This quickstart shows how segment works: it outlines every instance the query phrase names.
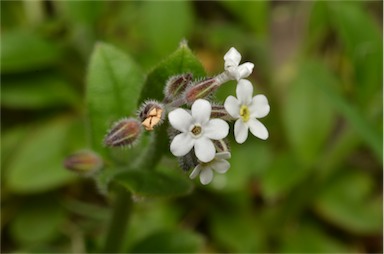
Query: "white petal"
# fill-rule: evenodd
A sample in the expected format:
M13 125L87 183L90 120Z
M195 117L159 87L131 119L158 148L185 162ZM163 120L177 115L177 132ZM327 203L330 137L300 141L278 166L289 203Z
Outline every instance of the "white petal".
M254 66L254 64L249 62L248 62L246 63L245 63L239 66L237 71L239 72L239 79L237 80L241 79L246 78L252 73Z
M269 135L268 131L264 125L259 121L256 119L251 119L253 118L249 119L248 123L251 133L255 136L261 139L265 140L267 139Z
M200 174L200 182L204 185L208 184L212 181L213 177L213 171L209 168L204 168Z
M172 141L170 147L170 149L173 155L178 156L183 156L187 154L192 148L193 147L195 142L194 140L189 133L183 133L176 135Z
M179 108L172 111L168 114L168 117L169 121L173 128L174 128L182 132L188 132L192 121L192 117L186 110Z
M225 69L228 66L238 66L241 60L241 56L239 52L233 47L231 47L228 52L224 55L225 65Z
M217 172L222 174L227 172L230 167L230 163L228 161L224 160L215 160L214 163L211 164L212 169L213 169Z
M238 83L236 89L236 91L237 97L241 105L242 104L248 105L251 103L253 92L253 87L250 81L243 79L241 79Z
M230 78L232 80L237 80L237 81L241 79L241 77L240 73L238 69L238 67L228 66L230 67L225 68L227 74Z
M220 160L221 159L227 159L231 158L231 153L229 152L218 152L220 153L216 153L215 158L216 159Z
M261 118L267 116L270 111L270 106L269 106L267 98L263 95L257 95L253 97L251 105L249 108L251 114L250 115L251 118Z
M195 145L194 147L195 153L198 159L203 162L209 162L214 159L215 153L215 148L213 142L209 139L205 137L200 137L199 139L195 139Z
M190 175L190 177L189 175L190 179L193 179L197 177L202 169L202 168L201 164L198 164L193 170Z
M237 143L241 144L244 143L248 136L248 126L240 119L239 119L235 122L234 129L235 139Z
M191 108L192 114L192 116L195 121L195 123L199 123L202 125L206 124L209 121L211 113L211 105L207 100L201 99L197 99L193 104Z
M240 116L240 104L238 100L233 96L228 96L225 101L224 106L226 111L234 118L239 118Z
M211 119L208 123L204 128L203 130L204 132L204 136L209 138L210 139L217 140L225 138L228 135L229 131L229 127L228 123L221 119Z

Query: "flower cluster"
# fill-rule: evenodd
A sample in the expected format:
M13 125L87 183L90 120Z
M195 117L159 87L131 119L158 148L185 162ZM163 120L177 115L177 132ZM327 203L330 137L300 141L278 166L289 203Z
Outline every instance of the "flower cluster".
M138 138L143 128L148 131L152 131L167 118L169 122L170 150L172 154L178 157L182 168L186 170L191 170L190 178L194 180L198 175L201 183L205 185L212 181L214 172L222 174L228 171L230 164L227 160L232 156L226 139L229 133L229 122L235 121L234 126L234 135L237 143L244 143L248 136L248 130L255 136L264 140L268 138L268 132L266 128L258 119L266 116L270 110L267 98L263 95L257 95L253 97L253 86L246 78L253 72L254 64L247 62L240 65L241 55L233 46L224 56L224 72L212 77L195 80L191 73L180 74L169 78L164 89L164 98L163 102L151 100L144 102L138 112L137 119L124 119L116 123L108 133L104 141L107 146L119 146L132 145ZM223 84L232 80L237 80L236 97L230 95L223 104L214 103L210 101L211 95Z

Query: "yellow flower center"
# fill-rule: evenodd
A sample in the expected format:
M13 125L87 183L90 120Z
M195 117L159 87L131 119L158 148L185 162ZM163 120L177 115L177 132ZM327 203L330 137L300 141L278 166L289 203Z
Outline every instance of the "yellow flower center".
M243 122L247 122L249 120L250 116L249 108L245 105L242 105L240 109L240 115Z
M201 132L201 126L197 125L196 125L192 128L191 132L196 136L198 136Z

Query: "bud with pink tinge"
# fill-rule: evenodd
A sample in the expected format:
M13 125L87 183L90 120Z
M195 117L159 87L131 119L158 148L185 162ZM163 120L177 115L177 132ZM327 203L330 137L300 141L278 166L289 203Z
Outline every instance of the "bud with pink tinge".
M132 145L137 141L141 133L142 128L141 127L141 123L137 120L133 118L125 118L115 123L113 127L109 131L106 136L104 140L104 145L111 147L122 147Z
M185 74L184 74L173 76L167 81L164 91L165 98L163 103L167 103L180 96L184 91L188 85L192 82L193 76L191 73L187 73Z
M103 166L103 161L100 157L100 156L93 152L92 151L84 150L85 151L80 151L73 154L67 157L64 161L64 167L70 170L78 173L84 175L88 176L93 174L100 170Z
M184 96L185 101L188 103L192 103L198 99L200 99L205 98L209 96L215 91L216 91L220 84L216 82L216 79L212 78L208 78L201 81L199 81L189 86L186 90Z

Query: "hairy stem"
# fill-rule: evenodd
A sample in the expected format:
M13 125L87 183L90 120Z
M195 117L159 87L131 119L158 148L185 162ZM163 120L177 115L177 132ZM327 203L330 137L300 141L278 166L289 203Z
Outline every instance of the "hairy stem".
M118 185L116 191L116 196L108 230L103 251L105 253L117 253L121 252L122 244L125 237L125 233L126 233L129 220L132 208L132 201L130 193L124 188Z

